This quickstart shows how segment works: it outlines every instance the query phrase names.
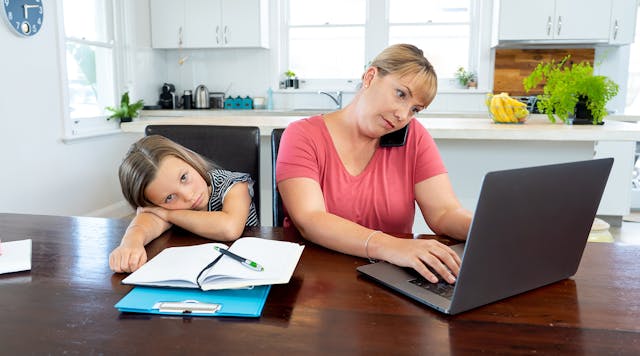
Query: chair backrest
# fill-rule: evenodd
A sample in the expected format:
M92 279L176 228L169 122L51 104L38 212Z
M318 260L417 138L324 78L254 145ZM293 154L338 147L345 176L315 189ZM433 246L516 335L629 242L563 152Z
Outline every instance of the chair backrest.
M271 144L272 166L272 199L273 221L273 226L279 227L283 226L284 216L283 206L282 202L281 197L277 189L276 178L276 164L280 141L282 134L285 129L273 129L271 136Z
M145 135L162 135L205 157L224 169L237 172L249 173L254 181L254 199L257 215L260 216L260 132L258 127L197 125L148 125L145 130Z

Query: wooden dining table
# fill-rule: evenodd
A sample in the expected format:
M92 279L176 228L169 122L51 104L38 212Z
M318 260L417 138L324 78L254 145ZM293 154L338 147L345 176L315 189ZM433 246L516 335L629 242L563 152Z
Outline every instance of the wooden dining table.
M298 242L306 246L290 283L272 286L261 316L256 318L172 316L121 313L113 306L133 288L120 282L127 274L113 273L108 267L108 255L117 246L129 220L0 213L0 237L2 241L32 239L32 265L30 271L0 275L0 355L42 354L151 354L155 355L238 354L262 355L355 354L369 355L480 354L640 354L640 246L588 242L577 274L571 278L453 316L442 314L376 283L356 271L356 267L369 262L365 259L334 252L303 239L295 229L264 227L247 229L243 235ZM146 247L150 258L166 247L205 243L210 241L174 227ZM406 234L406 238L438 238L448 244L452 241L436 236Z

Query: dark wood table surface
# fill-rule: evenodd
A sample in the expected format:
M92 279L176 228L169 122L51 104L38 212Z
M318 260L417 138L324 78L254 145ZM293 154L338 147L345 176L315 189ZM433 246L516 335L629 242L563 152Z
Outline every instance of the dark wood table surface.
M0 354L12 355L33 354L268 354L286 355L311 354L382 354L386 355L507 353L512 354L640 354L640 247L601 243L589 243L577 274L573 278L454 316L444 315L384 288L359 275L355 269L367 260L336 253L300 239L296 231L277 228L262 228L247 230L244 235L301 242L307 245L290 284L273 286L260 318L183 317L120 313L113 307L132 287L120 284L125 274L113 274L108 267L108 254L119 242L129 221L97 218L0 214L0 238L4 241L33 239L32 271L0 275ZM171 229L148 247L151 256L167 246L196 244L208 241L179 229Z

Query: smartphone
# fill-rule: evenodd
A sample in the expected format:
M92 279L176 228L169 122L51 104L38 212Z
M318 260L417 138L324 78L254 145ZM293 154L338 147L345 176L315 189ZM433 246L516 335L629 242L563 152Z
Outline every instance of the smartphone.
M404 146L406 143L407 134L409 125L408 125L399 130L382 136L380 139L380 147L397 147Z

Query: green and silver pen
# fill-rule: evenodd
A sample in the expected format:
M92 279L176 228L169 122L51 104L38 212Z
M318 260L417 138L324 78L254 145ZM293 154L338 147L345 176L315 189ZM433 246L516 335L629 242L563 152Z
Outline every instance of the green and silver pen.
M222 254L232 258L237 261L239 262L248 268L249 268L256 271L263 271L264 269L261 265L255 262L237 255L231 252L226 249L218 247L219 246L214 246L214 249Z

